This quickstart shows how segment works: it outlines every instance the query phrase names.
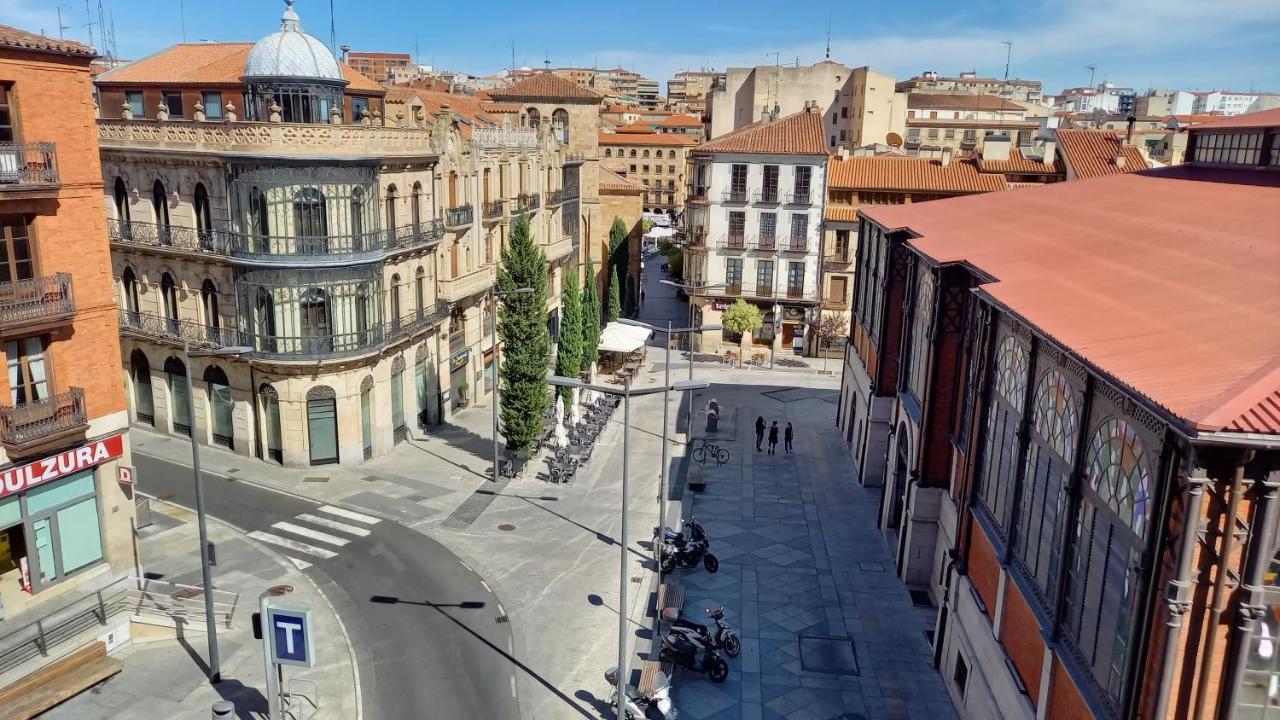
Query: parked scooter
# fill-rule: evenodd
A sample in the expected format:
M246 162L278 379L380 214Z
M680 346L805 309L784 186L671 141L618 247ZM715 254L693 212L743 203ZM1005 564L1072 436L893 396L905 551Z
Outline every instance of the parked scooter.
M687 541L683 545L672 542L662 542L660 553L662 574L669 574L677 568L692 568L701 563L708 572L713 573L717 572L719 564L716 556L708 551L707 541Z
M704 639L696 633L671 630L662 638L659 660L706 674L713 682L723 682L728 678L729 667L710 640Z
M670 609L663 611L664 617L671 625L671 632L688 632L696 634L701 638L713 643L717 649L722 649L729 657L737 657L741 651L741 641L740 634L725 621L724 607L714 609L706 607L705 612L712 618L716 627L715 634L711 633L706 626L681 617L678 610Z
M653 689L646 693L642 693L633 686L625 685L626 699L624 706L627 720L645 720L649 708L656 708L664 720L675 720L678 716L677 710L673 707L670 697L671 686L665 674L659 673ZM617 706L617 695L618 669L615 665L605 672L605 678L609 685L614 688L609 701L611 706Z

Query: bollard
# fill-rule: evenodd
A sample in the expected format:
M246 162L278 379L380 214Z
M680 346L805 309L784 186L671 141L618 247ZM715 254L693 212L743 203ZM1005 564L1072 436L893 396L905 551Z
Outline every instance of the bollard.
M235 707L232 702L225 700L220 700L213 703L212 708L212 716L213 720L225 720L233 717L235 713Z

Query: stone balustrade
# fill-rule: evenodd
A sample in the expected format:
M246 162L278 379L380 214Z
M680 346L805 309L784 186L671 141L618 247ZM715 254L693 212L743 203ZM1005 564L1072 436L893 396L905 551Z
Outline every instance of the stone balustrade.
M495 268L490 265L451 279L443 279L438 281L438 293L440 298L451 303L455 303L487 290L495 284L496 278Z
M313 155L319 151L334 155L434 155L430 131L425 129L354 125L299 124L243 121L229 122L211 122L98 119L99 144L105 149L116 148L259 153L282 155Z

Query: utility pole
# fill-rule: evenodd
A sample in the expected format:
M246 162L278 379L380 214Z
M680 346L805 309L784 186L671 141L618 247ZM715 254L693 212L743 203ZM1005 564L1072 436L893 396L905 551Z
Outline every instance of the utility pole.
M1006 62L1004 74L1004 81L1007 85L1009 78L1012 42L1010 41L1002 41L1002 44L1006 45Z
M90 5L90 0L85 0L86 16L86 24L89 34L89 46L95 46L94 33L94 25Z
M1095 75L1096 69L1095 65L1090 64L1085 66L1085 69L1089 70L1090 76L1089 87L1092 88L1094 84Z

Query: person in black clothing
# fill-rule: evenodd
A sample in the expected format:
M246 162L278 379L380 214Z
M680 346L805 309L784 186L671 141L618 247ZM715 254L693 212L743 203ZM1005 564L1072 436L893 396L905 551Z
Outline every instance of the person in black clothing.
M761 451L765 432L765 421L762 416L758 416L755 424L756 446L757 451Z
M784 432L784 446L786 454L791 454L792 452L793 428L791 422L788 421Z
M776 454L776 445L778 441L778 432L777 421L773 421L769 430L768 441L769 445L768 454Z

